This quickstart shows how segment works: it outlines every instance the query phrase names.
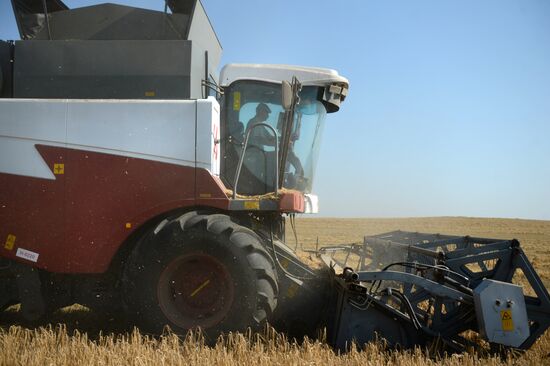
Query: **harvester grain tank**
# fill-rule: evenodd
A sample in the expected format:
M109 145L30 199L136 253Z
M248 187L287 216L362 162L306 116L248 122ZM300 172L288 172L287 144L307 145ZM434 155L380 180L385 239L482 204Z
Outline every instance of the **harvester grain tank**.
M472 329L493 344L527 349L549 325L550 301L546 290L516 241L397 232L366 238L364 244L323 248L314 254L327 263L321 270L308 267L285 243L285 223L290 216L318 211L318 199L311 191L325 116L338 111L348 92L348 81L334 70L281 65L229 64L216 76L222 48L200 0L166 0L164 12L109 4L70 9L60 0L12 0L21 40L0 43L0 209L0 310L20 302L23 316L31 321L42 318L54 310L76 302L114 316L125 315L149 332L160 332L167 324L178 334L200 326L212 341L222 332L256 329L268 322L293 335L312 335L326 326L331 345L345 350L352 340L369 341L380 335L393 345L411 346L441 340L445 347L458 351L472 344L463 333ZM537 296L525 296L520 288L510 283L516 270L522 270Z

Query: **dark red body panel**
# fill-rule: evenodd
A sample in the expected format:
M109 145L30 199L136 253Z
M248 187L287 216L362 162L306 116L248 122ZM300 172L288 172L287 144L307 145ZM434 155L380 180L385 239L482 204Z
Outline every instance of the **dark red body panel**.
M56 174L56 180L41 179L0 173L0 256L14 259L52 272L65 273L102 273L107 269L114 255L128 236L145 222L163 213L182 207L207 206L227 210L229 203L223 185L217 177L211 175L207 170L150 160L59 147L36 145L37 149L53 172L55 164L63 163L63 174ZM39 254L37 264L15 256L19 247ZM9 235L15 236L15 246L10 250L3 245Z

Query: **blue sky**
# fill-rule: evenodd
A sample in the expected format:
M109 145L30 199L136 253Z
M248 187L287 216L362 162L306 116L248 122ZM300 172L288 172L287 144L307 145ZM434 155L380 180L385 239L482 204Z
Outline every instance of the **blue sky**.
M222 64L235 62L293 64L334 68L350 80L350 93L340 112L328 117L314 189L319 196L323 216L361 217L452 216L507 217L550 219L550 0L463 0L459 1L423 0L346 1L310 0L246 0L240 1L202 0L224 48ZM18 38L9 2L0 0L0 39ZM161 10L163 0L113 1ZM98 3L102 1L66 0L70 7Z

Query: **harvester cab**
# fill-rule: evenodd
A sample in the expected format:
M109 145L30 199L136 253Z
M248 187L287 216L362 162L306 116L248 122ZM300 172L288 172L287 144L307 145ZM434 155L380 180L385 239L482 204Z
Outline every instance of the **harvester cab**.
M221 176L225 184L233 190L231 197L235 200L242 196L264 196L268 201L279 195L286 196L294 193L294 197L298 196L297 205L295 197L291 202L293 206L279 206L282 211L315 213L318 209L317 198L311 191L326 114L338 111L340 104L346 97L348 88L348 81L333 70L279 65L241 65L229 64L221 70L220 83L224 90L221 124L223 158L221 164ZM258 203L268 209L261 199Z

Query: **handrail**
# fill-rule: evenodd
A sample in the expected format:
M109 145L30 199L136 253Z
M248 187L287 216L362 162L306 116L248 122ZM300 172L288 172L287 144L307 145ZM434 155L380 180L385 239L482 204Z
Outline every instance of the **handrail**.
M237 195L237 187L246 151L251 132L255 128L262 126L266 127L272 131L275 138L275 176L275 183L274 185L276 194L278 189L279 179L279 169L278 165L279 159L278 147L279 141L279 137L277 132L275 128L265 122L255 124L248 129L246 133L245 139L243 145L243 149L238 164L234 182L233 187L233 199L236 199Z

